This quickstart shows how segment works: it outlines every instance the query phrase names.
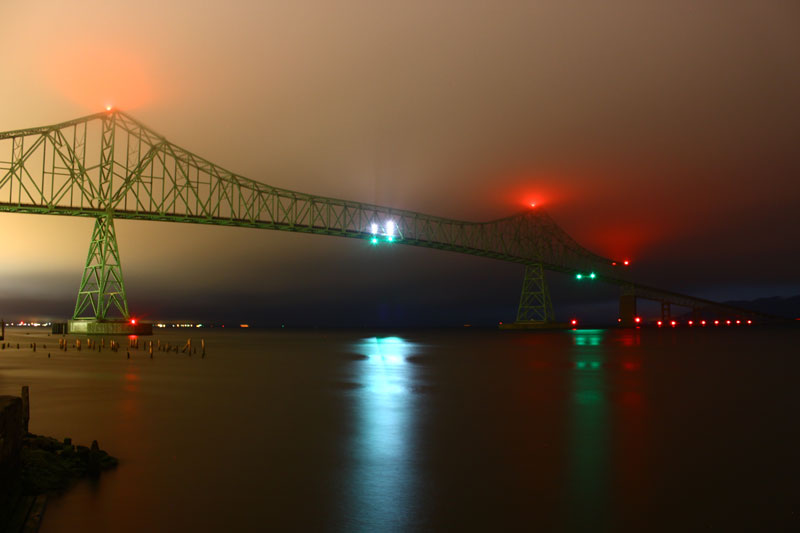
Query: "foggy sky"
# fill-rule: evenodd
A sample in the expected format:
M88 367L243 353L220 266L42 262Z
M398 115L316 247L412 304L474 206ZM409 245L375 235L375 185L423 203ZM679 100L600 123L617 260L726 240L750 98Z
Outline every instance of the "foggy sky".
M798 133L800 126L800 5L793 1L643 2L365 2L58 2L0 2L0 131L59 122L101 110L107 103L122 109L174 142L230 170L270 185L468 220L487 220L518 212L535 200L584 246L607 257L633 259L637 277L654 285L722 300L800 293L800 202ZM369 249L360 241L266 231L119 220L118 232L131 309L152 318L205 317L238 320L253 316L313 324L349 323L462 323L513 319L521 282L521 266L409 247ZM0 213L0 314L70 315L88 247L92 220ZM591 309L615 297L607 287L580 288L553 275L553 299L559 316Z

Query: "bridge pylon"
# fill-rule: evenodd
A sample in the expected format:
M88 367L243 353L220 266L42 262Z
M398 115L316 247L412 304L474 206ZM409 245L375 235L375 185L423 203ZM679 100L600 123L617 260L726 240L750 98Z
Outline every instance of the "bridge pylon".
M500 327L504 329L531 329L564 327L565 324L555 324L555 316L544 273L544 268L542 264L538 263L526 263L525 272L516 321L512 324L505 324Z
M118 319L129 320L129 313L113 217L108 215L96 218L86 263L73 315L73 320L90 318L100 321L112 318L111 314L116 314Z
M68 333L97 334L152 334L152 325L139 323L130 319L113 217L110 213L96 218L86 263L74 310L73 317L69 322Z

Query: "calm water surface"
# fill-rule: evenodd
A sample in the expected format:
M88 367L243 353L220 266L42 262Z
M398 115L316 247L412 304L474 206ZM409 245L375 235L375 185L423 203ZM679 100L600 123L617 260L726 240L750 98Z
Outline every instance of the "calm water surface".
M587 330L530 333L487 331L245 331L173 330L156 334L164 342L206 339L207 356L157 353L151 361L143 350L114 352L57 351L57 338L24 330L6 331L15 348L0 352L0 393L17 395L22 384L31 386L31 431L88 444L94 439L121 461L117 469L50 499L41 532L398 531L608 531L780 530L800 527L800 337L797 330L732 328L723 330ZM35 354L26 346L35 340L41 345Z

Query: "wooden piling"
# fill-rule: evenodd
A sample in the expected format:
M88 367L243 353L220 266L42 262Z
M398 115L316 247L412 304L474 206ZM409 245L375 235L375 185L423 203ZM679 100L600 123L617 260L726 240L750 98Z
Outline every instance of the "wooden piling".
M29 424L30 414L29 390L29 386L25 385L27 386L22 386L21 397L22 397L23 419L23 427L25 432L27 433Z

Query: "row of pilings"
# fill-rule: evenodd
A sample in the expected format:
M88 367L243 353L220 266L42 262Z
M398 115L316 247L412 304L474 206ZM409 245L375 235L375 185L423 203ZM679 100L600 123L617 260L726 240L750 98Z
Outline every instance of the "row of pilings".
M141 349L147 352L151 358L156 353L183 353L191 356L198 353L198 346L193 346L191 337L184 343L163 342L159 339L147 341L140 343L140 337L128 337L127 353L130 358L130 352ZM87 338L85 342L78 338L71 340L63 336L59 341L59 350L66 352L71 348L78 351L87 350L95 350L100 352L107 347L105 338L98 339ZM108 342L108 348L113 352L119 352L121 348L120 343L113 339ZM200 354L203 359L206 355L205 339L200 339ZM31 347L36 351L36 343L32 343ZM2 347L5 349L5 342Z

